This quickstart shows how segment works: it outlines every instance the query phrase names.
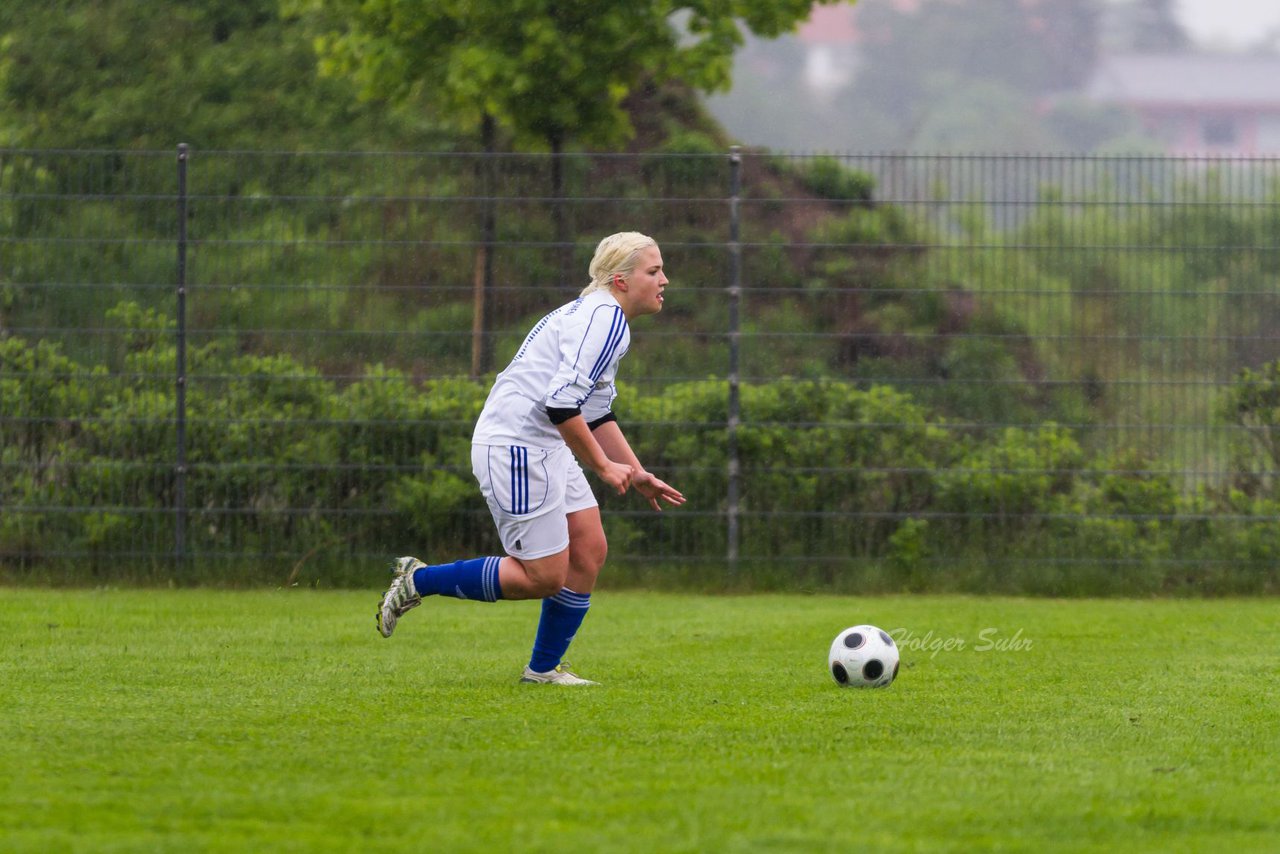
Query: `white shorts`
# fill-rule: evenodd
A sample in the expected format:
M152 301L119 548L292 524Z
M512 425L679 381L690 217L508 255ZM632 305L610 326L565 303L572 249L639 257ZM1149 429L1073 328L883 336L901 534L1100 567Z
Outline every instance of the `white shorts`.
M511 556L533 559L555 554L569 546L567 514L597 506L597 502L582 469L567 446L551 450L519 446L495 446L472 444L473 472L491 512L504 548Z

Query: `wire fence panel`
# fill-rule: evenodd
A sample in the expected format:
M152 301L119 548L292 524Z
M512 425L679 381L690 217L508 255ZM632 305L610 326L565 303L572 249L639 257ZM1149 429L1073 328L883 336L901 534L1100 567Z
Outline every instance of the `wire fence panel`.
M596 241L613 231L641 230L658 238L672 282L662 315L637 320L616 409L642 460L691 498L686 507L656 515L634 497L601 496L614 564L642 579L655 565L766 585L1071 592L1275 589L1277 584L1280 424L1280 160L1143 157L707 154L573 155L208 152L0 151L0 568L20 576L74 570L87 577L363 582L389 554L419 552L442 559L499 548L469 469L469 433L490 381L537 318L580 291Z

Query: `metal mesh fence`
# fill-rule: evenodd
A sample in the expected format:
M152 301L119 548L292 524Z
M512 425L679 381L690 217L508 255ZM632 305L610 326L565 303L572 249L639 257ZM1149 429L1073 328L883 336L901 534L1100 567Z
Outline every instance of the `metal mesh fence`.
M1244 573L1246 587L1275 583L1279 381L1270 367L1280 355L1280 160L1142 157L705 154L536 156L463 154L0 151L0 566L22 571L72 564L102 577L151 571L206 577L343 577L397 552L454 557L498 548L469 469L469 431L489 381L536 319L580 291L596 240L613 231L640 229L658 238L672 282L663 314L636 321L616 411L643 460L692 500L659 517L634 498L602 497L614 562L827 582L1063 589L1092 573L1144 590Z

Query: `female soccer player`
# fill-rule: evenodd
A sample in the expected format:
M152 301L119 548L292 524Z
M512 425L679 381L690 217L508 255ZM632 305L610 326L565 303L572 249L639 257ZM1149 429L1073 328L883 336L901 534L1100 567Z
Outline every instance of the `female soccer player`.
M432 594L491 602L501 599L542 599L542 609L531 656L520 681L569 685L597 685L571 672L562 660L589 607L591 593L606 557L607 545L598 505L581 467L585 465L619 495L634 487L654 509L685 503L684 495L645 470L626 440L611 409L618 365L630 346L629 320L661 311L668 282L659 248L652 237L625 231L602 239L589 266L590 282L577 299L550 312L531 329L508 366L497 377L473 432L472 467L497 527L506 555L474 558L430 566L410 555L394 561L392 580L378 607L377 626L383 637L391 637L399 618Z

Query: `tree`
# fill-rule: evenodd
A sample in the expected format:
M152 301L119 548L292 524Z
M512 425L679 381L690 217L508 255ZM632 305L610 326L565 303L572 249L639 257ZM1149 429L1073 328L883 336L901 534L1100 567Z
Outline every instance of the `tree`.
M628 95L643 85L675 78L704 91L723 90L729 86L733 54L744 42L743 28L770 38L794 28L810 14L811 0L661 0L604 4L589 0L408 0L372 3L361 0L285 0L287 8L309 19L326 74L354 78L367 98L395 101L418 89L427 92L444 116L463 129L477 128L487 114L515 137L516 144L559 151L572 139L591 146L613 146L628 140L633 128L623 106Z
M129 0L76 0L58 5L56 13L42 0L8 0L0 5L0 145L39 148L103 148L170 149L183 140L201 148L338 148L356 145L362 134L385 140L393 127L408 125L398 116L361 104L349 82L338 79L316 80L316 58L302 29L280 20L277 0L199 0L178 4L158 4Z
M0 315L25 316L31 325L47 325L99 313L116 292L105 287L29 300L10 252L32 252L28 284L93 270L93 281L131 287L156 275L155 256L169 257L153 239L171 239L176 209L157 200L175 190L177 144L192 146L191 191L231 198L243 193L330 194L378 192L354 170L321 172L318 158L273 158L271 168L248 158L202 156L213 150L318 151L438 147L444 133L406 103L395 110L361 102L349 80L317 78L317 61L310 39L298 24L280 19L278 0L191 0L179 4L141 0L69 0L52 5L41 0L0 0L0 148L33 149L39 154L0 154L0 236L22 238L79 235L54 253L13 244L0 249ZM88 234L133 235L142 247L128 252L104 251ZM67 192L82 194L73 204L12 196L18 187L34 197ZM217 217L204 215L190 223L207 237ZM172 159L117 152L169 152ZM124 192L139 201L123 204L113 197Z
M355 80L366 98L394 102L418 92L430 101L441 116L462 130L487 129L486 138L496 145L495 129L509 133L517 146L551 151L551 194L562 279L568 279L571 249L563 205L563 174L560 156L571 141L588 146L613 146L625 142L634 131L624 103L639 88L675 79L707 92L728 88L734 51L744 42L743 28L770 38L792 29L810 13L812 0L653 0L606 4L590 0L401 0L395 3L360 0L286 0L286 7L306 20L315 33L322 69L329 75ZM485 284L477 282L476 312L483 312ZM491 234L492 223L485 219L482 229Z

